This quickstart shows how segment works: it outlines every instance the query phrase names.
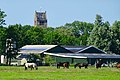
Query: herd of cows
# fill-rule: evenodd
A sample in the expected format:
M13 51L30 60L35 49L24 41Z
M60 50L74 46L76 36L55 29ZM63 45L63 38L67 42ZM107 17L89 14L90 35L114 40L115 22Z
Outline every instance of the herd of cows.
M57 68L60 68L60 66L64 68L69 68L70 65L69 62L60 62L58 63L57 64ZM81 66L82 67L88 68L88 63L78 63L74 65L74 68L79 67L81 70ZM101 62L97 62L99 63L96 63L96 68L98 68L96 69L101 68L102 63Z
M26 69L30 68L32 69L30 70L35 69L37 70L38 68L37 64L33 63L26 63L25 66L25 70L28 70ZM69 69L70 63L68 62L58 62L60 63L56 63L58 64L56 65L59 70L60 67L67 68ZM87 70L88 66L88 63L78 63L74 65L74 68L79 67L81 70L81 67L85 67ZM95 66L97 69L102 67L102 64L104 63L98 62L95 64ZM114 66L114 67L119 68L120 68L120 63L116 63Z

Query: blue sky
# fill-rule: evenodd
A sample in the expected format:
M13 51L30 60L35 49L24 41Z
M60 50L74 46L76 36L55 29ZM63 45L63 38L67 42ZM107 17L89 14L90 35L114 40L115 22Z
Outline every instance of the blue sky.
M47 11L48 25L48 26L53 27L58 27L64 25L66 23L70 23L76 20L85 22L89 22L94 23L96 14L100 14L103 18L104 21L109 21L111 25L115 20L120 20L120 0L1 0L0 3L0 7L7 15L7 17L5 18L7 25L19 24L26 25L34 25L34 14L35 10L40 11Z

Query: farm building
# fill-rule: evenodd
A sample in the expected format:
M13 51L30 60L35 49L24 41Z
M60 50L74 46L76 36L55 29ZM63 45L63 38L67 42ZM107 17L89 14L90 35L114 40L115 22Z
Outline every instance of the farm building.
M28 59L30 56L29 56L30 54L40 54L40 56L44 57L44 52L48 52L48 53L54 53L54 54L58 54L58 53L72 53L72 52L66 49L65 48L58 45L27 45L22 47L22 48L20 48L20 51L19 54L21 54L21 56L19 56L19 58L22 57L22 58L26 58L29 61ZM28 55L28 56L27 55ZM27 57L26 57L27 56Z
M73 53L67 49L64 48L64 47L57 45L25 45L27 46L22 46L24 47L20 48L20 52L18 53L27 54L41 54L45 52L54 53Z
M63 62L67 61L71 63L84 63L82 62L88 63L92 65L96 63L95 62L99 59L103 59L101 60L105 63L116 62L120 62L120 55L112 54L108 54L105 52L93 46L85 46L87 47L83 46L85 47L81 46L79 47L71 46L73 47L68 46L67 48L66 45L64 48L69 50L74 53L59 53L57 54L44 52L44 54L48 54L49 55L54 56L54 57L57 63L58 62Z
M77 47L73 46L67 46L51 45L27 45L25 46L24 46L21 48L19 53L26 54L33 54L48 55L52 56L55 60L57 62L67 62L65 61L72 63L80 63L84 62L88 63L92 65L95 64L96 60L101 59L102 59L103 62L109 62L107 63L116 61L119 62L120 60L120 55L111 54L107 54L107 53L93 46L84 46L86 47L80 46Z

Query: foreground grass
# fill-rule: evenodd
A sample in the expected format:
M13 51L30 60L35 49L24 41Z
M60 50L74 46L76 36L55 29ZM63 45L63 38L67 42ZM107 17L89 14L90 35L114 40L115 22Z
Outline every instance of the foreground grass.
M83 69L75 69L72 67L69 68L71 69L66 69L60 68L62 69L56 69L56 67L39 67L39 69L37 70L30 70L30 69L25 71L24 68L24 67L7 66L0 66L0 80L120 80L120 69L114 68L107 68L95 69L94 67L90 67L87 69L81 68Z

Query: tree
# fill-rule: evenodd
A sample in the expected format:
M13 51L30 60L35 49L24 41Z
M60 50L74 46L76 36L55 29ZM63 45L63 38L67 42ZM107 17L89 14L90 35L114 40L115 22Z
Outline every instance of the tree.
M98 33L99 27L101 27L103 23L102 21L102 17L100 15L96 15L96 19L95 22L94 27L88 39L88 45L91 45L98 46L99 40L99 34Z
M110 34L110 26L109 22L105 22L103 25L103 26L100 27L98 31L99 35L100 39L99 37L100 41L99 46L98 47L103 50L109 53L110 49L110 39L111 41Z
M103 20L102 16L97 14L96 17L95 23L95 27L99 27L103 25Z
M30 62L32 62L37 63L37 59L41 59L40 55L36 54L30 54L28 60ZM42 61L41 60L41 62L42 62Z
M7 51L5 55L7 56L7 64L9 64L10 66L11 62L11 59L16 57L18 49L22 46L20 46L21 44L22 39L23 41L22 37L23 33L22 32L22 26L19 24L15 24L17 25L9 25L6 31L7 34L6 41L7 39L6 44L9 43L7 47L6 48ZM15 44L15 46L10 45L12 44ZM11 46L14 48L9 47ZM10 48L11 48L11 49L10 50Z
M6 16L5 12L0 9L0 54L4 54L5 52L5 47L6 35L6 28L3 27L4 24L5 26L5 20L4 19Z
M31 45L29 44L34 45L32 44L37 45L44 44L43 37L43 29L38 27L31 27L29 31L28 29L25 34L25 38L24 39L25 45Z
M120 54L120 21L115 21L112 26L111 29L111 41L110 50L111 52L116 54Z
M0 9L0 26L1 28L4 24L5 26L5 20L4 19L7 15L6 16L5 12Z
M51 44L56 45L60 45L60 41L62 37L61 34L61 33L54 31L52 32L50 32L44 35L44 38L45 44L53 45Z
M80 42L75 41L78 39L73 35L72 28L65 26L61 26L56 28L55 29L55 33L56 31L59 35L60 36L62 37L59 37L59 44L57 45L76 45Z
M16 46L17 49L23 46L21 46L22 44L23 38L24 36L22 26L23 25L17 24L13 25L9 25L7 29L7 38L10 39L14 39L12 40L16 41L17 45Z
M58 27L53 30L58 33L60 37L59 38L58 40L61 40L57 42L59 42L59 44L64 45L73 45L71 46L76 45L77 46L82 45L86 45L87 43L87 38L89 37L90 33L92 30L94 26L93 24L84 22L76 21L75 21L71 23L67 23L63 26Z
M55 59L53 58L51 57L53 56L45 55L45 59L44 59L46 64L51 65L56 63Z
M105 22L105 24L102 20L102 17L100 15L96 15L96 19L95 22L94 27L88 39L88 45L93 45L99 48L108 52L110 50L110 46L109 41L110 43L110 38L109 34L110 34L109 26L110 26L109 22Z
M5 53L6 43L6 38L7 34L6 33L6 28L2 27L0 27L0 55Z
M6 54L5 54L7 58L7 60L6 64L8 65L9 64L10 66L11 62L11 59L16 57L17 51L15 49L15 45L16 45L13 40L14 39L6 39Z
M23 26L20 26L21 28L18 27L19 32L18 30L19 33L18 44L18 48L20 48L25 45L27 45L26 41L26 37L27 31L31 29L33 26L27 25ZM20 30L19 31L19 29L20 29Z
M92 30L94 26L92 23L81 22L79 21L75 21L72 23L67 23L65 26L72 29L72 33L75 37L79 37L83 35L85 35L88 34L86 35L90 34L90 33Z

